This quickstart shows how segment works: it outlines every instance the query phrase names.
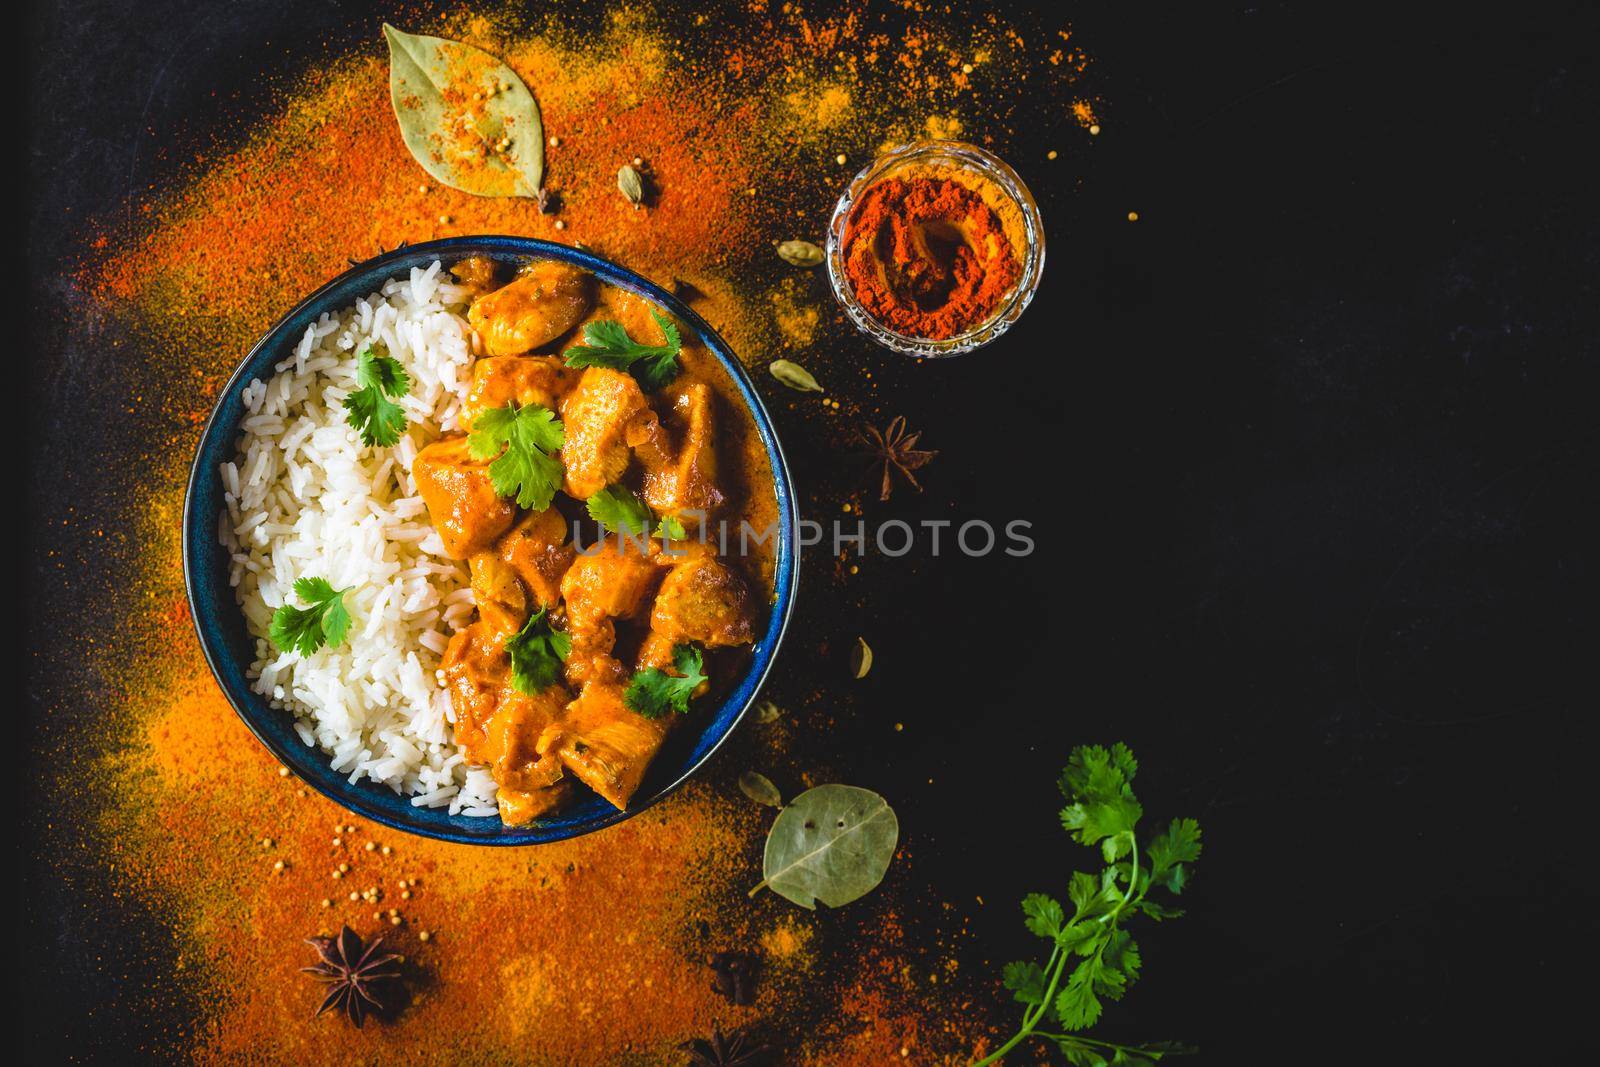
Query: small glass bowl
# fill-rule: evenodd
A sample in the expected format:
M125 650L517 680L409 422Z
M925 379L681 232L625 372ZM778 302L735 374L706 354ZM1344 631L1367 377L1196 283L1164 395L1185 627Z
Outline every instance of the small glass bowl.
M919 358L937 358L962 354L986 345L1009 329L1031 302L1041 280L1045 254L1045 241L1039 209L1026 186L1012 168L990 152L970 144L946 140L925 140L893 148L858 173L840 198L829 222L826 244L826 263L833 293L859 330L885 348ZM974 171L990 180L1020 207L1025 235L1021 276L989 319L962 334L944 339L930 339L894 332L873 316L858 300L845 277L843 234L850 213L858 197L879 181L914 163Z

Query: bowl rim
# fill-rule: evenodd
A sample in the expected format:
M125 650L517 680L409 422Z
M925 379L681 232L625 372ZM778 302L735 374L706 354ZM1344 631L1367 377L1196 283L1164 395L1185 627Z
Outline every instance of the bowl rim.
M338 805L386 827L432 839L464 844L509 847L547 843L583 836L634 817L669 796L703 768L740 725L771 671L793 615L799 576L799 517L790 468L768 411L732 347L703 318L678 297L635 272L590 251L540 239L505 235L464 235L398 247L354 265L325 282L279 317L246 352L218 393L197 440L185 486L181 522L182 567L190 619L208 667L220 690L254 737L303 782ZM766 632L756 645L751 664L714 713L718 717L735 698L740 705L708 747L671 780L622 810L612 809L581 823L506 828L496 816L445 816L499 824L499 833L472 833L451 824L425 825L394 814L376 800L381 797L406 801L405 813L444 812L409 805L410 797L367 779L350 784L342 773L332 771L329 755L313 745L290 747L257 725L256 715L290 715L286 710L271 708L260 694L229 681L222 668L221 633L207 633L213 607L200 596L199 582L211 580L196 557L200 539L216 537L217 516L196 513L202 480L219 477L206 457L219 433L237 437L237 425L222 425L223 410L249 378L262 375L253 365L290 339L291 328L302 316L342 310L328 305L329 299L359 281L372 287L347 299L356 301L424 261L443 261L477 252L497 253L508 257L556 259L586 268L604 281L650 299L690 326L737 386L770 461L779 514L772 608ZM308 753L328 774L307 773Z

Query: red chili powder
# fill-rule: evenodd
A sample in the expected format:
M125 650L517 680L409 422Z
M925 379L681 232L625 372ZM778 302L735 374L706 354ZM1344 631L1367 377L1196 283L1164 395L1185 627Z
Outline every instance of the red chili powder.
M896 333L939 341L967 332L992 317L1021 274L1017 251L999 216L980 193L953 179L924 177L904 178L890 177L870 187L852 209L843 234L846 275L854 293L868 312ZM975 176L973 180L992 186L989 180Z

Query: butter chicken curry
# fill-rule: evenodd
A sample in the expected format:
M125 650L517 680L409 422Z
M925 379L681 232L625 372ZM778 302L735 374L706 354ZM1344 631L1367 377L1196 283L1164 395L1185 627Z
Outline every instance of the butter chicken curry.
M624 809L687 701L737 678L770 604L776 539L740 539L741 522L762 535L776 526L776 501L768 459L740 396L716 358L649 302L565 263L536 260L507 280L493 261L473 256L452 270L474 293L468 315L476 359L461 422L470 435L441 438L418 453L412 473L448 555L467 562L478 618L452 638L439 668L453 708L456 740L468 761L492 769L504 823L524 823L563 804L577 781ZM547 492L517 492L531 483L546 464Z

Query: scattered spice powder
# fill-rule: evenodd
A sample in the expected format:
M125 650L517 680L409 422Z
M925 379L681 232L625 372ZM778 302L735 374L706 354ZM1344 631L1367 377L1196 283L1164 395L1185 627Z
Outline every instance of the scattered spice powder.
M964 915L912 894L916 859L904 846L884 887L847 910L798 917L784 901L744 899L759 870L764 818L733 787L738 768L769 744L807 785L857 773L823 742L835 722L859 714L852 692L822 693L780 668L769 685L788 711L784 722L735 735L726 756L660 806L597 835L529 850L471 848L392 833L350 814L291 778L250 735L215 686L190 630L177 537L186 469L199 429L237 358L290 306L353 259L449 233L507 233L579 242L663 282L685 278L694 307L758 367L789 337L840 394L825 405L757 375L789 449L815 469L802 509L835 508L857 471L837 462L838 418L865 420L907 380L900 365L863 379L850 329L823 286L796 283L774 304L772 241L822 229L843 177L834 159L868 159L884 141L908 141L928 129L929 116L1003 136L1015 124L1015 95L975 96L961 67L969 59L998 84L1029 82L1040 109L1065 106L1082 63L1053 66L1027 36L989 12L970 19L896 10L892 29L862 9L819 18L790 5L750 6L736 35L712 21L668 34L663 14L647 4L622 6L581 36L540 15L532 26L511 6L406 27L464 41L502 58L537 96L547 136L546 201L478 198L431 182L407 155L389 105L386 59L375 23L369 47L278 80L278 106L257 126L218 133L174 179L112 206L85 236L67 328L112 353L143 477L82 511L70 498L47 505L65 535L49 559L72 588L99 617L115 620L116 643L71 640L50 651L53 702L97 709L90 726L53 734L43 791L61 808L96 813L52 826L57 871L163 923L170 983L120 983L111 1011L167 1019L179 1003L190 1024L165 1032L199 1063L233 1060L268 1048L293 1063L486 1058L549 1062L663 1062L685 1040L757 1024L786 1048L786 1062L847 1067L896 1061L959 1062L999 1026L1004 995L951 974L966 936ZM304 936L334 937L346 925L405 957L405 995L392 1014L328 1041L329 1018L307 1025L321 998L301 974ZM714 948L759 944L766 963L751 1006L731 1005L711 988L704 959ZM845 594L801 604L795 632L821 634L862 605ZM615 192L619 165L648 159L652 197L638 212ZM814 577L846 573L819 556Z

